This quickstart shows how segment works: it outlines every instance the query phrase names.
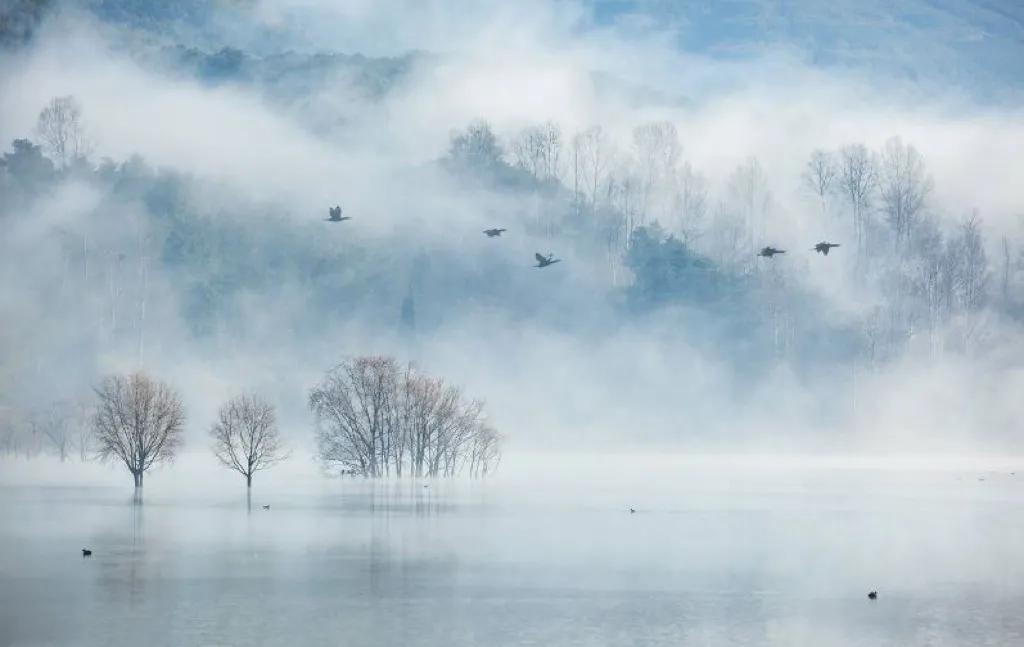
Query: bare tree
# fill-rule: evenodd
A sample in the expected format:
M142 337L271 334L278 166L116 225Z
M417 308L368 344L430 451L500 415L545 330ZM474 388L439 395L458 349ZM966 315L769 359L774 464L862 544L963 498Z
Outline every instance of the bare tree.
M752 265L754 258L749 247L744 218L737 208L723 201L718 204L713 214L713 220L707 245L710 253L720 266L735 274L745 273Z
M987 257L984 247L981 231L981 221L976 211L961 222L957 235L950 243L952 251L959 259L957 276L955 280L957 301L961 309L967 312L974 312L981 309L987 297L987 288L990 276Z
M496 467L500 453L500 438L483 416L483 402L464 399L459 388L439 378L420 373L412 365L400 366L394 359L385 357L358 357L344 362L328 372L323 381L311 391L310 406L316 416L319 455L325 465L371 477L398 476L454 476L465 471L481 477Z
M253 475L274 465L287 457L283 451L274 408L271 404L252 394L243 394L228 401L220 408L217 420L209 431L214 442L213 451L222 464L245 477L247 488L251 488Z
M863 144L843 146L839 155L838 178L839 189L846 199L851 209L857 245L858 257L862 257L865 251L866 237L866 219L877 183L877 166L874 159Z
M609 257L621 255L628 247L630 238L634 229L638 226L640 203L640 181L631 165L620 160L614 169L608 176L608 206L621 216L621 223L611 230L607 231L606 241L608 245Z
M517 137L513 139L510 147L516 166L525 170L538 180L543 181L559 181L561 174L562 136L559 126L551 121L542 125L532 126L521 131Z
M93 450L93 436L91 422L94 412L91 404L80 399L72 405L70 411L71 417L72 443L77 450L80 461L86 462Z
M767 226L767 215L771 207L772 199L768 184L759 161L752 156L738 167L729 178L728 185L729 198L733 208L741 217L745 226L746 242L744 253L750 255L756 247L765 238Z
M166 383L156 380L139 371L127 376L116 375L105 378L95 390L97 395L97 408L92 422L99 456L103 459L113 458L122 461L133 476L137 489L142 487L144 474L155 464L173 460L176 451L182 442L185 414L183 405L177 393Z
M678 232L681 240L688 245L692 245L701 235L707 213L707 181L703 175L694 171L687 161L678 172L676 180L676 190L674 198L674 209L676 216Z
M37 131L46 148L60 169L65 169L69 163L88 154L88 148L81 116L81 108L73 96L54 97L40 113L37 122Z
M832 153L818 149L815 149L812 153L802 177L804 184L820 202L822 213L826 214L828 210L827 201L834 189L837 173L836 162Z
M36 423L43 436L63 463L69 456L72 442L71 425L71 412L66 403L58 402L53 402L35 413Z
M913 146L905 145L899 137L893 137L886 142L881 157L879 177L880 196L884 213L895 234L895 245L897 250L909 240L910 233L923 208L933 185L931 178L926 175L922 157Z
M502 436L492 427L488 425L483 425L473 439L470 456L469 475L475 478L483 478L496 469L500 463Z
M680 154L682 149L676 128L670 121L646 123L635 128L633 132L633 145L638 165L641 185L640 225L645 225L659 190L666 188L673 179Z
M574 175L574 189L578 203L581 196L587 200L592 208L596 207L601 186L606 179L612 156L611 148L600 126L594 126L573 137L572 148Z

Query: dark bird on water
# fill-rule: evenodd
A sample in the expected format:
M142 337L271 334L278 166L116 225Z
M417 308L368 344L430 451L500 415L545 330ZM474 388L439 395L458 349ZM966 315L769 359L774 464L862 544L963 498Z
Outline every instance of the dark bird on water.
M762 248L758 254L758 256L770 258L777 254L782 254L786 253L785 250L781 250L770 246Z
M630 508L630 514L635 514L636 512L637 511L633 508Z
M872 591L868 593L868 598L872 600L876 600L878 595L876 591Z
M508 231L504 228L494 228L488 229L483 231L483 233L492 238L495 237L500 237L503 232Z
M82 556L84 557L88 557L92 555L92 550L84 548L82 550Z
M561 259L555 259L550 252L546 257L539 253L535 253L535 257L538 263L535 267L539 268L543 268L561 261Z
M826 256L828 255L831 248L839 247L841 245L823 241L818 243L814 247L814 251L822 254Z
M342 210L340 206L337 206L329 208L329 218L325 220L329 222L341 222L353 219L347 216L342 217Z
M261 507L265 510L270 510L270 507L272 507L268 504L266 504Z

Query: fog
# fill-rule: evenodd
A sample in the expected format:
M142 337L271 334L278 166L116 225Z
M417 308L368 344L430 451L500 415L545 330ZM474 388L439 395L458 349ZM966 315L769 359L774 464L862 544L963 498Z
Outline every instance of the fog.
M1019 103L978 101L969 89L856 65L817 66L793 43L758 41L740 57L680 47L671 22L662 29L642 10L608 17L602 8L575 3L529 3L457 10L440 3L298 3L242 4L212 12L201 38L192 18L159 33L69 4L48 12L29 43L3 56L0 141L34 137L38 111L54 96L73 95L82 107L92 164L140 157L148 168L180 178L170 207L72 175L5 207L4 298L7 406L86 395L99 375L141 366L179 386L189 409L188 438L199 443L219 401L241 388L271 391L295 443L310 442L304 395L318 375L346 355L385 352L422 363L483 398L513 447L570 446L584 451L652 442L680 448L911 451L955 448L997 452L1018 445L1012 426L1018 415L1020 324L995 302L999 274L1017 272L1000 266L1004 236L1017 254L1024 131ZM814 300L802 314L841 328L853 326L885 298L858 280L844 216L824 218L799 179L811 152L861 141L876 151L893 135L917 147L935 184L925 211L946 232L973 209L982 219L989 262L988 300L977 347L961 352L923 353L910 341L868 372L845 360L809 358L792 349L771 360L741 330L719 335L717 320L684 304L630 315L618 305L631 280L622 264L610 278L598 250L535 225L561 204L542 194L465 181L438 166L453 133L485 118L506 148L520 128L550 120L559 124L565 137L598 123L606 133L610 170L629 163L633 127L666 120L676 127L684 161L707 179L706 230L730 194L729 174L751 157L760 161L767 204L757 242L789 248L780 279ZM223 233L243 227L242 244L256 245L250 264L288 227L297 233L294 254L334 246L377 262L381 273L357 300L323 314L324 295L291 274L234 295L232 323L197 339L184 298L182 274L152 260L164 235L153 209L186 209ZM251 64L288 50L408 58L378 96L368 92L354 73L317 74L296 94L245 72L224 80L196 77L166 45L216 49L258 43ZM89 260L73 257L74 236L89 238L95 249L135 249L147 264L145 331L104 334L96 316L104 297L67 285ZM432 285L417 304L423 329L411 341L390 324L423 259L429 259ZM319 221L326 205L339 203L355 218L342 233ZM805 250L824 236L848 244L823 263ZM533 252L551 250L566 261L545 273L529 268ZM494 225L510 227L501 241L483 240L478 231ZM95 258L93 276L114 271ZM822 342L845 353L841 338ZM331 316L314 328L300 322Z
M65 286L75 268L68 236L88 237L96 248L138 248L137 240L160 241L159 225L138 215L152 207L70 175L51 189L7 206L4 245L7 405L80 396L101 374L143 367L180 387L189 411L188 439L200 443L219 400L243 388L271 391L295 443L309 442L305 393L316 377L345 355L383 351L418 361L483 398L513 447L569 446L583 450L651 443L681 448L931 450L955 447L991 452L1018 445L1012 426L1022 412L1013 394L1019 387L1020 321L988 310L978 350L925 354L909 343L884 364L854 377L855 367L792 356L749 362L715 331L714 316L675 317L675 307L627 316L614 304L629 284L628 272L609 281L598 254L527 225L556 207L543 197L466 182L437 167L453 132L483 118L507 144L521 127L553 120L568 134L600 123L620 163L628 158L634 126L667 120L677 127L683 160L708 179L709 213L728 198L730 172L747 159L760 160L769 199L765 240L804 250L825 235L847 242L850 233L841 218L825 221L799 179L812 149L862 142L875 149L896 134L919 149L936 184L926 209L945 230L973 209L983 217L994 287L1002 238L1019 241L1022 117L1019 106L978 102L955 86L936 89L869 70L814 67L799 50L766 44L737 59L679 49L670 32L621 18L594 25L587 5L539 3L458 11L439 5L300 3L238 7L246 19L221 34L222 43L242 43L266 29L308 49L395 56L422 50L380 97L368 97L342 75L320 79L298 101L242 79L213 83L182 72L159 40L70 5L48 14L30 44L3 56L0 141L34 136L38 111L52 96L73 95L82 104L92 161L142 159L147 167L185 177L175 203L268 241L289 226L314 249L333 245L386 262L391 288L377 282L326 326L300 332L300 312L317 299L306 282L258 286L238 296L233 324L199 340L190 332L178 274L157 265L147 269L144 332L103 338L83 318L102 302ZM805 313L850 326L882 298L854 280L853 253L828 258L829 266L791 250L783 277L817 300ZM381 325L382 307L397 311L404 283L414 281L414 257L428 257L434 269L435 322L412 341ZM496 286L497 299L466 301L459 296L467 276ZM355 217L344 232L327 231L320 214L337 202ZM528 268L537 251L555 250L566 261L549 272ZM479 229L498 224L511 229L501 242L480 239ZM431 317L430 302L420 304L421 318ZM734 347L749 344L737 330Z
M0 645L76 644L619 645L1007 645L1022 641L1021 419L1024 376L1023 16L1013 2L499 2L266 0L182 3L18 0L0 7L0 551ZM185 421L137 490L100 435L103 378L138 372L178 399ZM253 393L274 409L284 458L247 482L214 456L211 426L224 423L222 404ZM376 383L390 453L330 454L346 405L324 375L345 360L353 388ZM431 424L476 435L431 450L457 467L423 471L419 407L441 401ZM397 372L358 382L353 357L393 356ZM482 437L496 441L482 471L461 468ZM70 140L55 143L46 114L73 114ZM811 160L830 171L827 190L816 190ZM858 160L870 181L851 188ZM351 221L325 222L336 204ZM539 269L537 253L560 261Z

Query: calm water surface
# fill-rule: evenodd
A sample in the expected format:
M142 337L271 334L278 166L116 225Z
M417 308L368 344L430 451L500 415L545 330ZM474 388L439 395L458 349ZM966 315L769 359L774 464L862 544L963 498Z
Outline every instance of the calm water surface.
M545 645L1024 645L1024 479L1001 473L845 470L778 470L767 473L705 473L656 479L583 476L479 484L327 482L316 487L257 489L250 511L243 495L195 482L183 493L148 485L143 505L134 505L130 487L0 486L0 645L321 645L374 646ZM95 556L82 559L80 548L91 547ZM865 597L872 588L880 592L874 603Z

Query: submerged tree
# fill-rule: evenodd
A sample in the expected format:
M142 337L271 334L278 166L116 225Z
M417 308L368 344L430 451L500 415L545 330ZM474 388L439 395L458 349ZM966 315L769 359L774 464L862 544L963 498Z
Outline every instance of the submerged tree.
M282 448L274 407L256 395L246 394L231 399L220 408L217 421L211 428L210 434L214 441L213 450L219 461L225 466L241 474L246 480L247 487L251 488L253 475L257 472L266 469L287 457Z
M142 488L144 475L154 464L172 460L182 441L185 414L183 405L177 393L166 383L156 380L141 372L126 376L116 375L105 378L96 390L98 399L93 425L99 457L105 459L113 458L122 461L133 476L136 488Z
M317 420L318 455L325 465L371 477L394 475L449 477L465 472L472 476L483 476L493 471L500 458L500 436L485 420L482 401L464 399L459 388L439 378L422 374L411 365L401 366L394 358L374 356L349 359L331 370L311 392L309 404Z

